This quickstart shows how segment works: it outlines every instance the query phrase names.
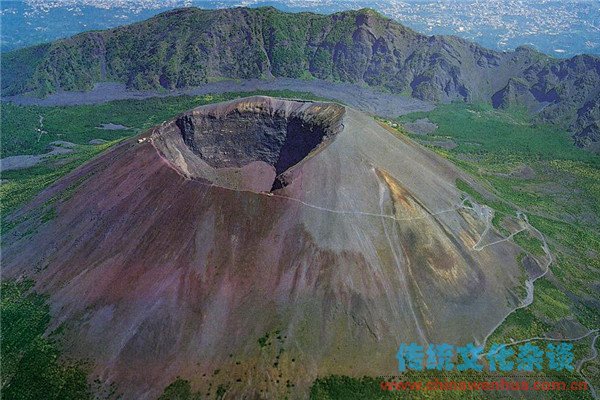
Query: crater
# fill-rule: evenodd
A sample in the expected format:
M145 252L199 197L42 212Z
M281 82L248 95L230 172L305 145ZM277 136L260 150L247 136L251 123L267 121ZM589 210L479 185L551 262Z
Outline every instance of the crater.
M152 134L152 142L171 163L184 174L191 178L207 180L214 184L231 188L258 191L274 191L287 185L293 178L289 172L330 144L343 128L342 120L345 110L343 106L332 103L309 102L285 100L268 97L258 96L215 105L200 107L188 112L157 128Z

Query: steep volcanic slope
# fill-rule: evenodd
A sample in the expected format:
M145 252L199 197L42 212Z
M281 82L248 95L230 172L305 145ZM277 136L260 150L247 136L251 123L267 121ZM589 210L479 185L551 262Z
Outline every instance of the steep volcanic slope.
M244 394L252 398L302 397L317 374L388 375L396 370L395 354L401 341L466 343L481 340L518 301L516 288L523 273L516 261L520 248L489 233L484 241L478 242L489 223L485 208L465 205L454 183L460 172L433 154L396 137L363 113L336 104L287 101L263 97L254 97L196 109L117 146L58 182L8 219L18 224L7 236L3 257L3 274L8 277L31 276L50 297L54 327L64 325L64 345L69 355L91 359L94 377L106 383L115 382L127 398L154 398L178 375L205 392L222 385L231 398ZM42 217L52 207L57 217L44 223Z
M143 22L110 30L86 33L49 44L2 54L2 92L7 95L33 91L42 95L63 90L89 90L96 82L111 81L122 82L133 89L181 88L200 85L214 79L230 78L299 77L313 76L321 79L364 84L430 101L490 101L497 107L522 105L539 114L539 121L558 123L571 130L578 145L598 149L600 141L599 103L600 95L600 58L586 55L561 60L552 58L524 46L513 52L496 52L455 37L421 35L368 9L325 15L306 13L292 14L280 12L272 8L207 10L187 8L167 12Z

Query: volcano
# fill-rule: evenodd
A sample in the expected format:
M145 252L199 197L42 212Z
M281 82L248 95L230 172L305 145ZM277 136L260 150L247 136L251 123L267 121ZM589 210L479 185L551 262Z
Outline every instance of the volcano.
M400 343L479 343L516 304L523 271L516 260L520 249L510 241L501 241L490 228L489 212L455 188L456 179L471 180L448 162L433 153L395 134L369 116L340 104L252 97L196 108L117 145L52 185L27 205L8 217L16 225L6 236L3 258L4 277L32 277L37 289L49 295L53 328L62 327L62 345L68 355L90 361L93 379L107 386L113 384L125 398L155 399L176 376L190 380L192 387L214 396L219 392L227 398L304 398L314 378L335 373L354 376L394 374L397 368L396 352ZM51 209L55 218L43 218Z

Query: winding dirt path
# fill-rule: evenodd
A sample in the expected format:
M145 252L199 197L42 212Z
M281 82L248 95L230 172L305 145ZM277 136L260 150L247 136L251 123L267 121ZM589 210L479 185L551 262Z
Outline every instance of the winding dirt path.
M598 355L598 351L596 349L595 345L597 340L600 336L598 328L594 331L589 331L597 333L593 339L591 345L591 355L588 357L581 360L577 366L576 370L582 377L585 380L589 387L591 392L594 399L598 399L599 397L594 387L589 380L581 370L586 362L592 361L592 360L596 359Z
M528 294L521 304L508 313L485 337L482 342L481 345L485 346L490 336L505 322L508 317L518 310L527 307L532 304L533 300L534 282L548 274L549 268L553 261L553 257L549 249L545 236L538 230L530 224L525 214L519 211L517 213L517 217L521 217L523 221L528 225L524 230L530 230L536 233L542 242L542 248L547 258L545 265L543 267L543 273L526 281L526 285L528 286Z

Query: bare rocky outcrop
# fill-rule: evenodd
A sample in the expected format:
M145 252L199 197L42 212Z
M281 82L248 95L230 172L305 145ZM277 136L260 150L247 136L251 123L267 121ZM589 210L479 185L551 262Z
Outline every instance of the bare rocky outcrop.
M252 97L243 100L198 108L152 130L149 137L161 153L186 176L196 179L207 180L224 187L257 191L270 191L274 185L279 188L290 182L283 178L284 174L310 156L314 155L330 142L342 128L344 107L331 103L317 103L283 100L264 97Z

